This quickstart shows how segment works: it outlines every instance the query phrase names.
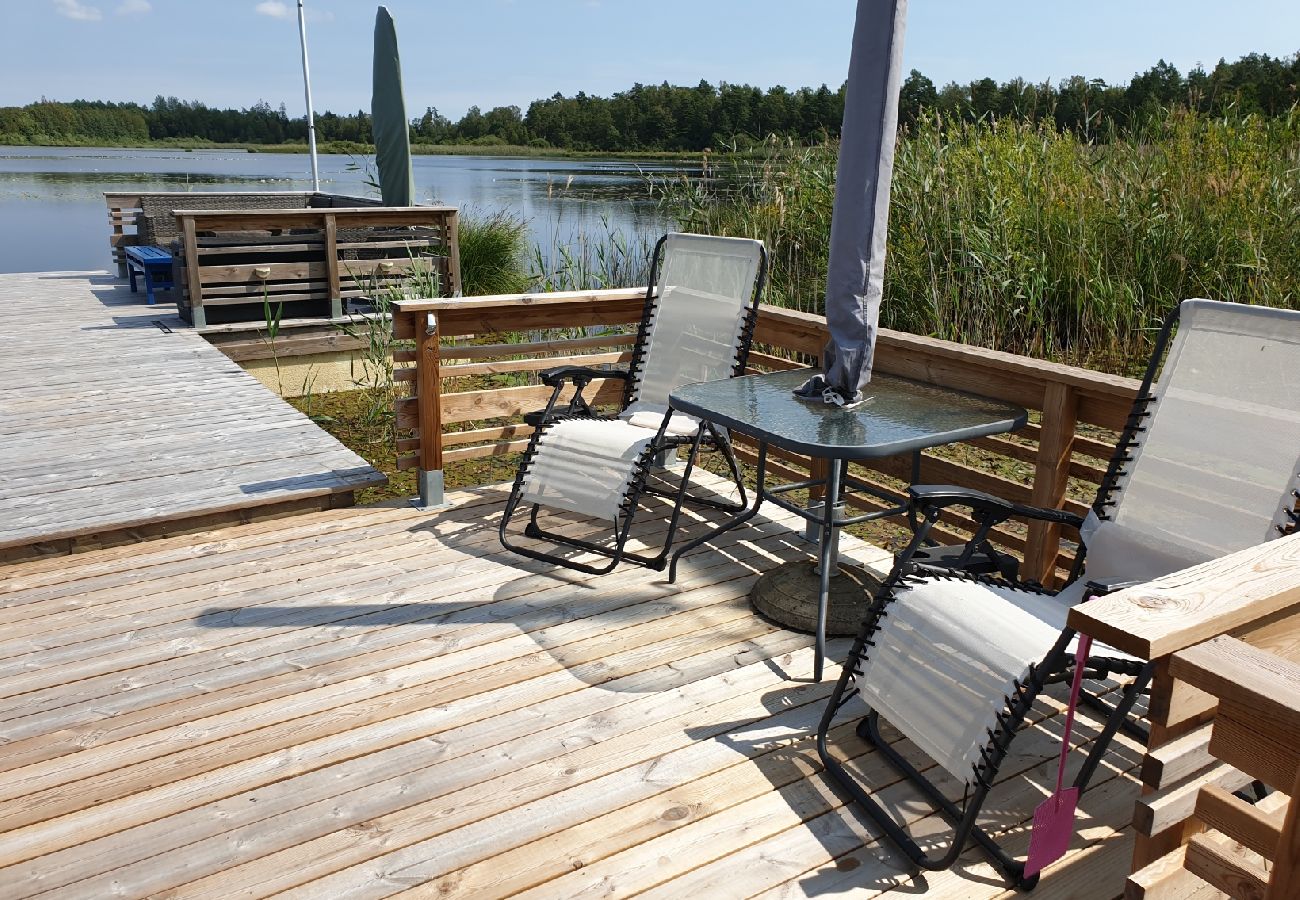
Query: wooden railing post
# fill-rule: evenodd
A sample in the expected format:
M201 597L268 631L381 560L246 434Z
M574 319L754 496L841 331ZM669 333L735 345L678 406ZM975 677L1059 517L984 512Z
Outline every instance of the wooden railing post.
M181 216L186 273L192 324L195 329L202 329L206 327L206 315L203 305L203 294L199 263L196 225L193 216Z
M450 210L444 218L444 224L446 243L446 252L449 261L448 270L451 283L448 289L443 292L449 296L458 297L462 295L462 278L460 268L459 251L458 210Z
M420 506L427 507L444 505L444 497L440 355L440 331L437 313L413 313L417 346L416 363L417 371L416 389L418 416L419 452L418 482Z
M1072 447L1077 424L1078 398L1074 389L1060 382L1049 382L1044 389L1040 438L1031 497L1032 505L1054 509L1060 507L1066 496ZM1049 588L1054 584L1060 541L1060 526L1033 520L1029 525L1022 577L1038 581Z
M329 300L331 313L331 318L338 319L343 316L343 309L339 270L339 257L337 245L337 226L336 217L332 214L326 213L323 218L323 228L325 247L325 259Z

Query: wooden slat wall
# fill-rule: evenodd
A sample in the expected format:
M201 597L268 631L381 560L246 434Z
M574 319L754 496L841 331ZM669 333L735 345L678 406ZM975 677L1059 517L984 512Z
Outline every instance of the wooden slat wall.
M1013 436L986 439L924 455L921 480L962 484L1023 501L1058 503L1082 513L1103 474L1115 433L1122 426L1139 384L1134 380L884 329L877 345L876 366L880 371L1015 402L1038 414L1038 421ZM521 413L541 407L550 391L538 385L537 372L560 364L585 363L588 355L626 349L632 325L642 314L645 289L518 295L435 302L402 302L393 324L398 341L414 340L432 314L438 322L440 358L471 360L476 364L440 367L441 415L438 444L456 444L445 460L520 450L529 432L518 424ZM758 320L750 370L761 371L815 364L827 338L825 318L764 305ZM1074 559L1068 543L1078 535L1012 523L995 533L995 540L1026 559L1026 575L1048 583L1068 569ZM423 406L414 388L419 367L414 351L398 351L397 380L412 390L398 402L399 449L404 467L419 466L423 446L416 435ZM870 484L895 487L911 473L908 459L891 458L866 466L853 465L851 475ZM774 454L775 474L806 478L811 461L788 454ZM956 512L945 519L939 536L956 542L969 534L970 520ZM485 374L509 371L512 385L491 386L463 381L465 376ZM479 423L472 446L446 427ZM850 494L846 502L860 509L878 508L878 501L868 495ZM613 382L598 399L616 401L621 383ZM447 339L473 334L473 342L452 345ZM739 440L738 453L752 461L754 452ZM613 327L607 334L587 334L593 326Z
M206 307L241 305L304 301L315 304L298 317L338 318L345 298L361 297L401 282L416 266L438 273L441 296L455 296L460 290L458 251L457 209L449 207L361 207L251 210L175 210L180 232L186 236L181 257L186 274L181 303L188 306L196 328L207 325Z

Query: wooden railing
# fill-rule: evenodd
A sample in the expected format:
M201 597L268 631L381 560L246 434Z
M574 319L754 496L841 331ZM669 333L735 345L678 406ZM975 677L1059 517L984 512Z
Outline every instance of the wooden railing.
M441 295L453 296L461 290L456 208L452 207L367 207L287 210L175 210L182 237L180 261L184 274L184 293L178 304L197 329L207 326L207 308L254 305L259 316L263 301L292 305L294 317L341 318L345 298L365 296L403 278L419 266L437 275Z
M645 288L401 302L394 317L394 336L415 346L396 353L397 380L409 386L409 395L397 400L399 467L420 469L423 500L437 501L443 465L454 461L522 450L530 432L519 417L543 405L550 392L537 384L535 373L559 364L590 365L620 361L633 343L629 327L641 317ZM1085 512L1139 386L1134 380L913 335L885 330L877 343L876 368L890 374L1015 402L1037 413L1037 420L1015 435L981 439L923 456L921 481L970 486L1015 500ZM827 340L824 318L765 305L760 311L751 366L755 371L813 365ZM996 531L994 540L1025 558L1024 575L1048 583L1072 563L1073 554L1058 528L1010 523ZM908 459L893 458L853 470L858 478L881 487L895 487L910 474ZM803 480L813 464L808 459L773 449L773 473ZM955 542L968 534L971 521L955 513L946 519L938 536ZM451 380L506 374L529 383L512 386L458 385ZM880 508L877 498L850 493L845 502L862 509ZM610 381L598 400L617 401L622 384ZM598 334L587 333L597 326L630 326ZM741 444L739 454L752 460L752 451ZM519 342L526 332L539 332L534 338ZM473 334L475 342L455 341Z
M1148 713L1151 732L1141 774L1143 793L1135 808L1136 847L1126 897L1149 899L1214 895L1211 884L1237 897L1264 896L1264 865L1249 852L1274 861L1270 897L1295 897L1300 884L1295 873L1300 857L1293 805L1283 829L1281 819L1287 792L1295 792L1300 734L1300 534L1294 534L1077 606L1071 612L1070 625L1120 650L1155 663ZM1230 795L1257 779L1283 792L1248 808ZM1208 824L1220 833L1196 839Z

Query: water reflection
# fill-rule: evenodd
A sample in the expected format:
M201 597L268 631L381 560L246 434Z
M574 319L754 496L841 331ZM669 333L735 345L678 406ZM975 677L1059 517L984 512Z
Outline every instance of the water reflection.
M271 154L230 151L124 150L97 148L0 148L0 261L0 272L105 269L110 264L104 191L310 190L310 165L306 154ZM587 234L603 235L608 229L621 230L631 241L652 240L669 227L648 187L647 176L682 171L659 161L597 160L440 156L416 156L414 162L416 190L421 202L447 203L467 211L507 209L527 220L532 239L546 257ZM371 196L364 159L327 153L319 158L323 191Z

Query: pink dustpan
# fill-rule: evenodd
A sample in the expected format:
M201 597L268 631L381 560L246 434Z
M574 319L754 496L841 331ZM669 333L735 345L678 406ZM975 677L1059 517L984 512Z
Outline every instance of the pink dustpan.
M1075 670L1063 734L1055 791L1036 808L1033 818L1029 849L1024 871L1024 878L1031 878L1044 868L1062 857L1068 849L1074 830L1074 821L1080 792L1077 787L1063 788L1066 763L1070 746L1074 716L1080 692L1083 672L1091 642L1091 637L1080 634L1076 654Z

